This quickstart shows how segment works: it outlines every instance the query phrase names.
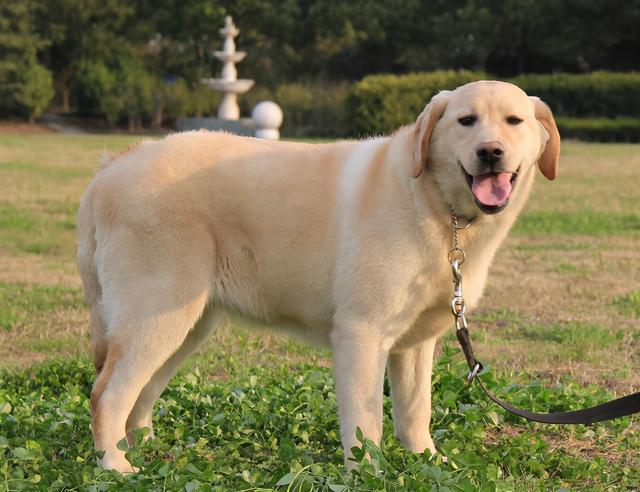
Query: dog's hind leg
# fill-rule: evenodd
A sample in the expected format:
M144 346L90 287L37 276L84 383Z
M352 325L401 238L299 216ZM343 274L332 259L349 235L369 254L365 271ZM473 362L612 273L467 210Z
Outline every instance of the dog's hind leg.
M185 254L189 245L179 237L145 237L145 241L154 245L153 249L141 243L140 237L131 235L128 230L123 229L110 232L109 240L99 245L96 255L100 260L97 271L102 291L100 305L106 324L106 359L91 393L92 425L96 450L105 452L100 464L105 468L128 472L133 471L122 450L117 449L117 442L126 436L126 423L143 390L153 377L181 347L202 315L209 300L213 269L209 257L196 254ZM201 240L199 246L207 251L214 251L213 244L205 243L207 236L199 236L197 229L184 234L191 241Z
M218 325L221 317L220 311L210 306L191 331L182 345L162 366L154 375L141 392L127 420L126 429L129 442L133 442L132 430L148 427L150 432L146 437L149 438L153 437L152 414L153 406L164 390L168 383L185 359L199 348Z
M126 436L126 422L143 389L153 377L182 345L191 329L200 317L208 298L208 292L204 290L194 294L191 300L171 308L170 289L162 293L146 292L152 298L147 303L155 306L156 315L134 316L130 318L118 317L116 327L111 327L105 363L96 381L91 395L92 425L96 450L105 451L101 464L104 468L127 472L134 470L124 457L124 452L116 448L118 441Z

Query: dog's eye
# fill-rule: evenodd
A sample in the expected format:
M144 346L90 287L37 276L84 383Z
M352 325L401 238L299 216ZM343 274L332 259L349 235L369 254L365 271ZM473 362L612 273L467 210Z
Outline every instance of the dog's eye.
M458 122L463 126L471 126L477 121L477 117L472 115L462 117L458 119Z
M521 123L522 123L523 120L522 119L515 116L511 116L507 118L507 122L511 125L517 125Z

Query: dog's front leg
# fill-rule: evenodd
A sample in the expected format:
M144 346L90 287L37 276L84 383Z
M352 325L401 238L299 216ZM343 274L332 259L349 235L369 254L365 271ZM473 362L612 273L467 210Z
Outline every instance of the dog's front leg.
M360 427L364 436L379 444L382 433L382 416L383 386L385 366L388 350L384 346L384 339L375 328L364 324L352 323L339 326L331 333L331 340L333 351L334 373L343 447L347 466L352 466L348 458L352 456L351 448L359 445L356 435L356 427Z
M428 448L432 454L436 452L429 430L429 425L431 417L431 379L433 358L436 336L426 341L401 351L390 354L388 363L393 409L393 419L396 435L408 450L421 453Z

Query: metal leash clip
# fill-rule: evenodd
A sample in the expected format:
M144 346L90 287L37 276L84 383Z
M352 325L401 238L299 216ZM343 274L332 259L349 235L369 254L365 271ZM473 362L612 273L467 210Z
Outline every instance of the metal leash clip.
M477 361L474 367L469 373L466 380L466 384L470 384L473 380L477 375L483 368L482 364L478 362Z
M466 317L466 309L465 302L462 290L462 279L461 266L466 259L466 254L460 246L458 231L468 228L474 219L467 219L465 225L460 225L459 219L452 209L453 242L453 246L448 253L448 259L452 267L453 281L455 286L453 295L450 306L455 319L455 325L457 331L468 328ZM470 372L466 380L467 384L471 382L483 368L482 363L476 362L473 368Z

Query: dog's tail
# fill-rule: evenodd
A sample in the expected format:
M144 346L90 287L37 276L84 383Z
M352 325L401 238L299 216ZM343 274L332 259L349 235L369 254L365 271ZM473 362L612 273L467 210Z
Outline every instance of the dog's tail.
M97 372L103 367L106 354L106 328L101 311L100 302L102 290L99 280L96 261L96 229L93 198L94 188L90 183L81 201L77 218L77 238L78 242L77 255L77 264L84 288L85 299L91 310L92 349L94 362Z

